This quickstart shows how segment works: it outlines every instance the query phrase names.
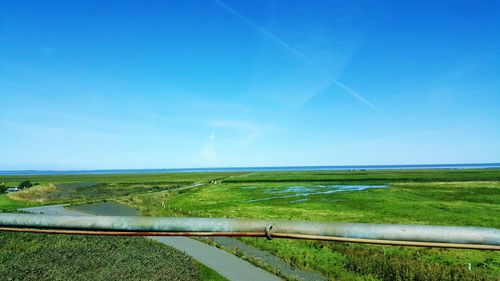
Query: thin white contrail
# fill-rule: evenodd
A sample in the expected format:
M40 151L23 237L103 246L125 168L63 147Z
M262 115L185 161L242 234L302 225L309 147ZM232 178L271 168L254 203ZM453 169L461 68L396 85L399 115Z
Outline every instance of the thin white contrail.
M270 31L264 28L259 25L248 19L238 12L226 4L219 0L215 0L215 3L219 5L227 11L235 16L243 22L261 33L274 41L291 52L305 60L309 63L313 62L303 54L305 53L298 50L287 43ZM328 77L334 84L343 89L348 93L359 101L367 105L378 112L387 117L389 116L380 108L363 97L357 92L353 89L345 84L332 77Z
M338 86L343 89L358 100L359 101L369 106L380 113L386 117L390 117L390 116L377 106L361 96L361 95L350 87L343 83L331 77L329 77L330 80Z
M305 58L305 55L285 42L268 30L251 21L229 6L222 2L218 0L215 0L215 4L216 3L229 12L248 25L253 28L257 30L266 36L270 38L282 46L298 56Z

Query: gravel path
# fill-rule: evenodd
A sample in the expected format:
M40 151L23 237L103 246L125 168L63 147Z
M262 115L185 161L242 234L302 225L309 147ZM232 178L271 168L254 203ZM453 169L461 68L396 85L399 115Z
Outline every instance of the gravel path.
M150 238L182 251L214 270L223 276L230 280L253 281L277 281L282 279L249 263L229 253L212 246L206 244L186 237L150 237ZM51 215L69 215L78 216L87 215L89 214L65 209L63 205L45 206L19 209L26 212ZM108 215L110 214L102 213L99 215Z

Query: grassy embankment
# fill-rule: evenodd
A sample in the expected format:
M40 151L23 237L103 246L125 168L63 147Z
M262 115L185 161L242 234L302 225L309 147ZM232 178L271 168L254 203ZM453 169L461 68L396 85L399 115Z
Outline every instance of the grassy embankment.
M77 185L92 182L103 184L93 187L107 194L105 198L116 197L118 201L138 207L144 215L233 217L248 218L300 219L309 220L383 223L400 223L500 227L498 216L500 212L500 170L496 169L474 170L419 170L282 172L223 175L228 176L222 184L205 186L179 192L157 193L143 193L142 184L175 183L189 184L201 181L207 182L220 174L166 174L75 176L36 176L30 179L43 185L53 184L59 189L64 189L64 184ZM300 268L317 271L335 280L497 280L500 275L500 257L497 252L393 247L276 239L271 241L247 238L245 242L267 250ZM365 190L280 198L258 201L252 200L293 195L286 188L292 186L323 191L329 188L321 185L334 185L353 184L373 185L388 184L388 188L372 189ZM103 197L87 190L89 186L82 186L80 200L92 201ZM48 195L41 198L44 203L71 201L76 197L60 197L55 199ZM104 187L126 187L130 190L127 197L119 188L105 191ZM4 177L2 181L15 181L26 180L26 176L16 179ZM472 270L468 270L469 262Z

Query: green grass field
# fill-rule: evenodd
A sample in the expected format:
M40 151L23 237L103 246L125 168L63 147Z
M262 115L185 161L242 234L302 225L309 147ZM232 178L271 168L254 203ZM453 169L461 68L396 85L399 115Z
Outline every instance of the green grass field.
M0 194L0 212L3 212L14 211L19 208L29 207L32 206L36 205L36 203L28 201L13 200L6 194Z
M68 184L82 189L78 202L92 201L103 197L138 208L143 215L287 219L350 222L479 226L500 228L500 169L470 169L464 170L445 169L439 170L331 171L235 173L111 175L7 177L0 177L0 181L17 182L27 179L45 185L52 184L61 190ZM279 239L270 241L260 238L244 238L244 242L266 250L299 268L318 272L334 280L500 280L500 253L491 251L435 249L425 248L383 246ZM162 183L191 184L201 181L206 184L192 189L172 192L154 192L141 190L139 186ZM7 199L6 204L32 204L38 201L29 199L20 203L14 203ZM209 184L212 179L222 180L221 184ZM123 189L127 189L130 196L123 196ZM84 186L89 183L99 183L94 186ZM49 193L36 196L51 197ZM363 189L374 185L376 188Z
M152 240L139 237L111 237L33 234L21 233L0 233L0 265L0 275L2 280L143 280L207 280L220 281L225 279L213 271L183 253Z

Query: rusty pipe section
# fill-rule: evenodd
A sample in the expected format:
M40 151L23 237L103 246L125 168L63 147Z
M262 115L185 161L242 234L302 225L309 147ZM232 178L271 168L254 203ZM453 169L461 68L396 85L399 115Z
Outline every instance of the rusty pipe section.
M151 235L163 233L165 235L179 233L187 236L191 234L205 234L216 233L220 235L229 234L226 236L246 236L245 234L253 234L248 236L258 236L313 239L340 241L372 240L377 241L409 241L416 245L420 242L425 242L439 244L458 244L489 245L491 249L500 249L500 230L495 228L473 227L445 226L411 225L343 223L297 221L269 220L206 218L186 218L107 216L53 216L34 214L18 214L0 213L0 230L8 228L33 229L42 229L84 231L125 233L147 233Z

